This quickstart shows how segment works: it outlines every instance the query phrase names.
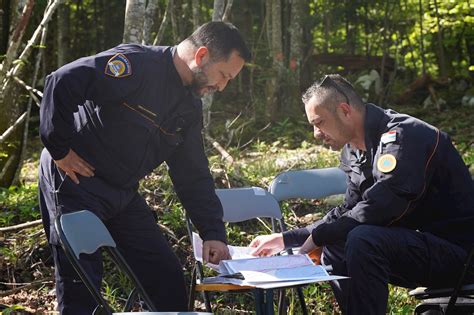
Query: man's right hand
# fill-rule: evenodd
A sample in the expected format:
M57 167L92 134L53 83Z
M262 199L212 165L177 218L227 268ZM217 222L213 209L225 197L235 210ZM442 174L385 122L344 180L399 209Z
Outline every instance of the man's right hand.
M76 154L71 148L68 153L64 158L59 160L55 160L56 165L68 175L74 183L79 184L79 181L76 174L78 174L86 177L90 177L94 176L94 172L95 168Z
M251 254L255 256L271 256L276 254L280 252L284 249L284 244L283 235L280 233L273 233L275 234L263 235L257 237L250 243L249 247L255 248Z

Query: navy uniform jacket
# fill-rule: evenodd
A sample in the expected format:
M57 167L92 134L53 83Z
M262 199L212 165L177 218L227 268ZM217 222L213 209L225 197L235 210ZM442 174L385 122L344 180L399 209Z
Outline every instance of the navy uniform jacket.
M317 246L334 244L345 240L349 232L355 227L361 224L384 226L400 226L432 234L467 248L474 242L474 186L467 167L451 142L447 134L428 124L411 116L397 113L392 110L384 110L372 104L366 104L365 133L366 152L354 148L349 145L345 146L341 154L340 168L346 172L348 185L343 204L331 210L325 217L309 227L286 232L284 238L285 246L297 246L302 244L311 233L314 242ZM379 158L387 154L392 155L396 159L395 169L382 172L377 165Z
M213 179L210 173L202 142L202 104L181 81L173 62L174 47L154 47L126 44L111 49L94 56L82 58L64 66L47 76L41 108L40 134L42 141L54 160L62 159L72 149L95 168L95 176L118 188L137 188L139 180L165 161L169 167L169 172L178 196L204 239L226 241L222 207L215 193Z

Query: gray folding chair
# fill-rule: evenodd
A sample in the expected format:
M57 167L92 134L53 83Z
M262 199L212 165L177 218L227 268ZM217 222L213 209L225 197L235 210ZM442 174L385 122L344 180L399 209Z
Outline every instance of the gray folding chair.
M216 193L220 200L223 207L223 222L235 223L257 218L268 218L272 219L272 229L274 232L285 231L286 227L278 203L271 193L260 187L249 187L245 188L217 189ZM211 312L211 307L209 297L209 292L240 291L250 289L241 286L225 284L202 284L204 278L202 266L201 262L196 262L195 268L193 274L192 285L190 291L190 310L194 305L194 292L201 292L203 295L207 311ZM187 218L189 236L192 243L192 222ZM257 313L269 311L270 310L259 310L259 303L257 300ZM200 279L201 283L196 285L196 276ZM270 302L264 307L272 307ZM304 297L302 302L304 303Z
M116 244L102 221L94 214L86 209L81 211L60 215L55 222L55 228L58 233L61 244L67 257L98 305L93 314L126 314L124 313L113 313L113 311L94 284L90 277L80 263L80 254L94 254L98 249L103 249L107 252L118 269L125 274L131 281L137 292L151 311L157 311L151 300L143 288L136 276L117 249ZM149 312L146 314L205 314L194 312ZM124 309L127 311L131 309L135 295L131 294Z
M474 250L474 245L468 255L465 262L465 266L457 280L456 286L452 288L431 288L419 287L409 292L409 295L421 300L414 310L414 314L423 314L426 312L432 312L432 314L444 314L448 315L469 314L474 314L474 283L466 283L468 276L472 276L474 272L473 264Z
M277 175L271 183L268 190L274 196L278 202L294 198L315 199L344 193L347 187L346 180L346 176L343 171L335 167L333 168L312 169L302 170L293 170L284 172ZM297 292L301 300L305 301L300 287ZM284 295L280 296L280 305L284 305ZM292 254L291 248L288 253ZM303 312L306 312L305 307Z
M286 171L276 176L269 186L269 190L279 202L286 200L295 198L316 199L339 194L344 194L347 188L345 172L336 167L328 168Z

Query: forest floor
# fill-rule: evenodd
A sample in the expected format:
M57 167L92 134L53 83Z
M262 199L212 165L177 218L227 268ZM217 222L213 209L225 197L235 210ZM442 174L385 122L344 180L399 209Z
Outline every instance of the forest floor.
M29 228L8 232L0 232L0 311L3 307L3 314L55 314L54 271L50 253L41 224ZM267 187L274 175L284 170L334 166L338 165L338 154L304 141L298 148L285 148L281 140L273 142L258 141L244 150L228 149L236 162L231 166L227 165L213 151L209 151L211 168L217 187L230 187L253 186ZM183 211L173 192L165 168L161 167L143 181L140 188L147 201L160 218L158 222L165 227L165 233L183 265L186 279L189 280L192 261L189 255L191 250L183 220ZM39 219L38 207L36 199L36 178L38 158L41 145L37 139L33 139L30 144L30 156L22 170L22 186L0 191L0 228ZM446 109L440 112L415 107L398 109L429 122L448 132L463 156L464 161L470 166L470 173L474 175L474 108L463 107ZM292 201L283 205L286 220L290 228L304 226L317 219L338 200ZM305 295L309 296L308 305L316 313L339 312L328 285L305 288ZM411 313L415 302L409 298L405 289L391 288L389 306L392 313ZM229 313L250 312L252 304L250 297L235 297L229 299L218 296L216 304L222 312ZM262 227L245 225L229 228L229 238L234 245L246 245ZM104 291L113 305L123 305L124 294L118 288L121 280L106 275ZM315 207L319 207L318 213L314 211Z

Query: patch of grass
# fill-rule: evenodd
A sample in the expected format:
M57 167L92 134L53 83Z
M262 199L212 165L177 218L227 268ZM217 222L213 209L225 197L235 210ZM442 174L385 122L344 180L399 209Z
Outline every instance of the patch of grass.
M0 188L0 226L6 226L38 219L40 216L37 197L37 192L38 188L36 183L32 183L24 186L12 186L7 189L5 188Z

